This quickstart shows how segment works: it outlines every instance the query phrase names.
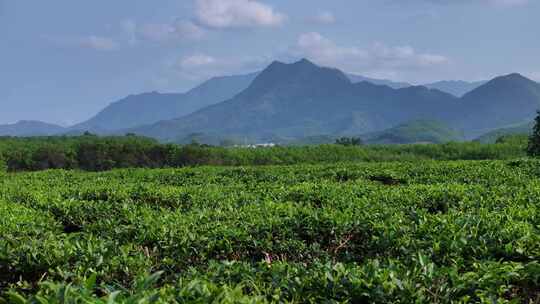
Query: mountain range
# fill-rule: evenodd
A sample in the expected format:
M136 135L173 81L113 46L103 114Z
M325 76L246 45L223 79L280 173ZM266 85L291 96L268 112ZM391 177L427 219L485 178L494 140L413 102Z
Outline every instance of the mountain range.
M27 121L23 120L13 124L0 125L0 136L15 136L19 137L34 136L48 136L57 134L62 133L66 131L66 129L60 126L52 124L42 122L38 121Z
M436 89L445 92L449 93L457 97L462 97L462 96L487 83L487 81L483 81L469 82L458 80L451 81L440 81L422 85L432 89Z
M407 87L413 86L412 84L405 82L395 82L390 80L384 79L377 79L363 76L354 74L347 74L347 76L350 80L350 81L354 83L367 82L374 84L380 85L384 85L390 87L394 89L406 88Z
M185 93L172 93L164 94L155 92L129 96L111 104L89 120L68 128L37 122L20 122L16 124L0 126L0 135L28 136L62 134L76 134L86 131L101 134L114 134L133 133L153 137L163 141L182 142L191 139L231 139L254 142L289 142L305 138L316 140L338 136L356 136L364 134L375 134L384 130L396 132L409 122L436 121L471 139L496 129L531 121L540 105L540 85L518 74L506 75L484 82L445 81L419 86L346 74L337 69L321 67L305 59L290 65L275 61L263 71L246 75L216 77ZM424 123L422 129L431 127L434 132L450 133L443 130L438 124Z
M213 78L185 93L170 93L166 94L155 92L131 95L119 101L112 103L93 117L86 121L69 128L71 133L80 133L80 131L89 131L97 133L104 133L149 124L181 117L203 108L226 100L246 89L260 72L250 74L220 77ZM425 85L430 88L436 88L444 92L464 94L468 88L471 90L480 83L470 83L462 81L448 81ZM351 74L346 75L353 83L366 82L374 84L387 86L396 89L411 87L409 83L378 79ZM133 115L134 111L138 115Z
M273 140L273 138L302 137L320 134L337 134L350 135L380 130L408 120L422 118L448 120L448 113L457 101L456 97L446 93L421 87L409 87L396 90L384 85L376 85L368 82L352 83L344 73L336 69L320 67L307 60L303 60L292 64L275 62L257 76L248 88L231 99L203 109L184 117L130 130L130 132L157 138L164 141L175 141L188 134L199 132L215 135L245 137L257 141ZM404 108L403 102L408 103Z
M512 74L496 78L482 85L460 98L442 91L421 86L414 86L397 89L384 85L377 85L367 82L353 83L348 76L338 70L317 66L306 59L292 64L275 62L257 76L248 88L231 99L205 108L184 117L135 128L128 131L166 141L176 141L190 134L201 133L210 136L244 138L254 141L271 141L277 138L294 138L321 135L356 135L383 130L414 120L436 120L451 126L471 139L491 130L514 123L531 120L540 106L540 85L518 74Z

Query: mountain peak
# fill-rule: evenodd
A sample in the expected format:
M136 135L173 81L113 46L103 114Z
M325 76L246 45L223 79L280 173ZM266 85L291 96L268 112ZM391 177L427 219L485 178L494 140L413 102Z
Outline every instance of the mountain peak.
M535 84L537 83L528 78L518 73L512 73L510 74L509 74L497 77L487 83L492 85L495 84L501 85L502 84L513 84L511 85L520 84Z
M304 58L300 60L292 63L287 63L280 61L276 60L271 63L267 68L262 71L263 74L265 71L280 68L291 68L291 69L304 67L305 68L320 68L319 66L305 58Z
M522 75L518 73L509 74L497 77L489 81L483 85L468 93L467 95L471 95L474 96L480 92L488 91L493 92L494 96L498 94L494 92L504 91L508 93L508 90L520 90L525 87L537 87L539 84Z
M507 91L510 90L514 91L523 89L524 88L536 88L540 89L540 85L526 77L518 73L514 73L505 75L494 78L482 86L481 86L469 93L469 94L473 94L477 91L492 90L498 91L503 90Z
M501 77L508 77L517 78L515 77L520 78L527 78L525 77L519 73L511 73L509 74Z
M305 59L289 64L277 61L273 62L257 76L250 87L247 91L248 94L259 94L279 87L286 88L284 87L292 88L294 85L296 89L304 88L318 89L326 87L335 87L341 85L349 85L351 82L347 76L342 72L336 69L321 67L306 59Z
M292 64L297 65L302 65L317 66L316 64L305 58L302 58L302 59Z
M275 67L283 66L287 65L287 64L281 61L275 60L265 69L267 69Z

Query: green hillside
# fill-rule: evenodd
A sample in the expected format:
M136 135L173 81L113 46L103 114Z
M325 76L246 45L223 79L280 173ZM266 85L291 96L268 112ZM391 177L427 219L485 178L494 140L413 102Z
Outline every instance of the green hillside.
M383 131L367 134L363 136L364 140L368 143L373 144L400 144L423 143L442 143L456 141L461 141L464 139L463 135L459 132L450 128L443 123L437 121L425 120L414 120Z
M514 135L529 135L533 127L533 123L531 122L529 123L521 124L510 126L492 131L485 134L479 137L474 141L485 143L494 143L503 136Z

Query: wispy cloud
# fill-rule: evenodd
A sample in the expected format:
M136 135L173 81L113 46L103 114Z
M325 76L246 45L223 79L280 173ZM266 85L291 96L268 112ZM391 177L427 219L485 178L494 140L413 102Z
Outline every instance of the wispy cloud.
M336 22L336 18L334 14L332 12L326 11L322 11L307 19L309 20L308 21L319 24L332 24Z
M196 15L198 22L207 27L220 29L250 27L273 27L281 25L286 19L286 15L277 11L271 6L255 0L196 0Z
M115 40L111 38L93 35L85 36L64 36L46 35L41 38L57 46L64 47L72 47L90 49L98 51L112 51L116 50L120 48L120 44Z
M216 57L202 53L198 53L183 57L174 62L172 68L180 78L197 81L204 80L215 76L219 76L251 72L264 68L264 66L270 62L268 58L258 57L232 58L233 57Z
M402 0L392 0L395 2L401 4L413 3L416 2L416 3L420 2L438 4L446 5L450 5L477 4L482 4L494 6L508 7L512 7L519 6L527 4L531 2L531 0L410 0L406 1Z
M368 71L375 72L403 70L426 69L442 65L448 64L450 60L446 57L442 55L429 53L423 53L417 52L412 46L390 46L380 43L375 43L370 46L365 48L354 46L341 46L329 39L316 32L301 34L296 45L291 48L290 52L293 56L300 57L306 57L320 64L341 68L348 71L354 70L359 71Z
M126 20L122 22L122 27L129 36L129 40L131 44L135 43L142 40L162 43L186 40L194 40L203 38L207 32L202 28L191 21L183 20L175 20L174 22L166 23L138 23L133 20Z

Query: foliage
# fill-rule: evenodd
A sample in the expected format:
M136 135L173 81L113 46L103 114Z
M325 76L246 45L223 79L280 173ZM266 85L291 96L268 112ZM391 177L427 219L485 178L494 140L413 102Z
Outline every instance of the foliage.
M341 137L336 140L336 144L338 145L349 146L359 146L363 144L362 140L360 138L352 137Z
M0 154L0 173L6 172L7 170L7 165L5 160L1 152Z
M403 144L426 143L443 143L464 141L464 135L439 121L425 120L415 120L407 122L386 130L365 135L366 142L373 144Z
M533 122L527 123L514 125L504 128L494 130L487 133L474 140L483 143L495 143L498 139L502 137L513 136L529 136L533 128Z
M529 138L529 144L527 150L528 155L531 156L539 156L540 154L540 110L536 113L538 114L536 118L535 119L533 130Z
M103 171L118 168L158 168L209 165L225 165L229 166L250 165L316 164L321 163L348 162L413 161L438 160L464 160L511 159L525 156L524 142L519 141L506 141L495 144L465 143L451 143L434 145L374 145L352 146L357 140L349 138L343 141L346 145L333 145L277 147L252 149L231 147L217 147L195 144L181 146L169 144L160 144L151 139L133 136L111 137L100 137L90 134L78 137L0 138L0 151L4 158L9 171L36 171L50 169L79 169L89 171Z
M392 162L250 167L208 167L173 169L124 169L98 173L58 170L0 175L0 296L5 302L24 303L342 303L533 303L540 298L540 245L539 228L540 161L535 159L516 160Z
M528 142L528 136L523 134L514 134L510 135L504 135L499 137L495 142L495 143L500 144L509 144L521 146L527 146Z

